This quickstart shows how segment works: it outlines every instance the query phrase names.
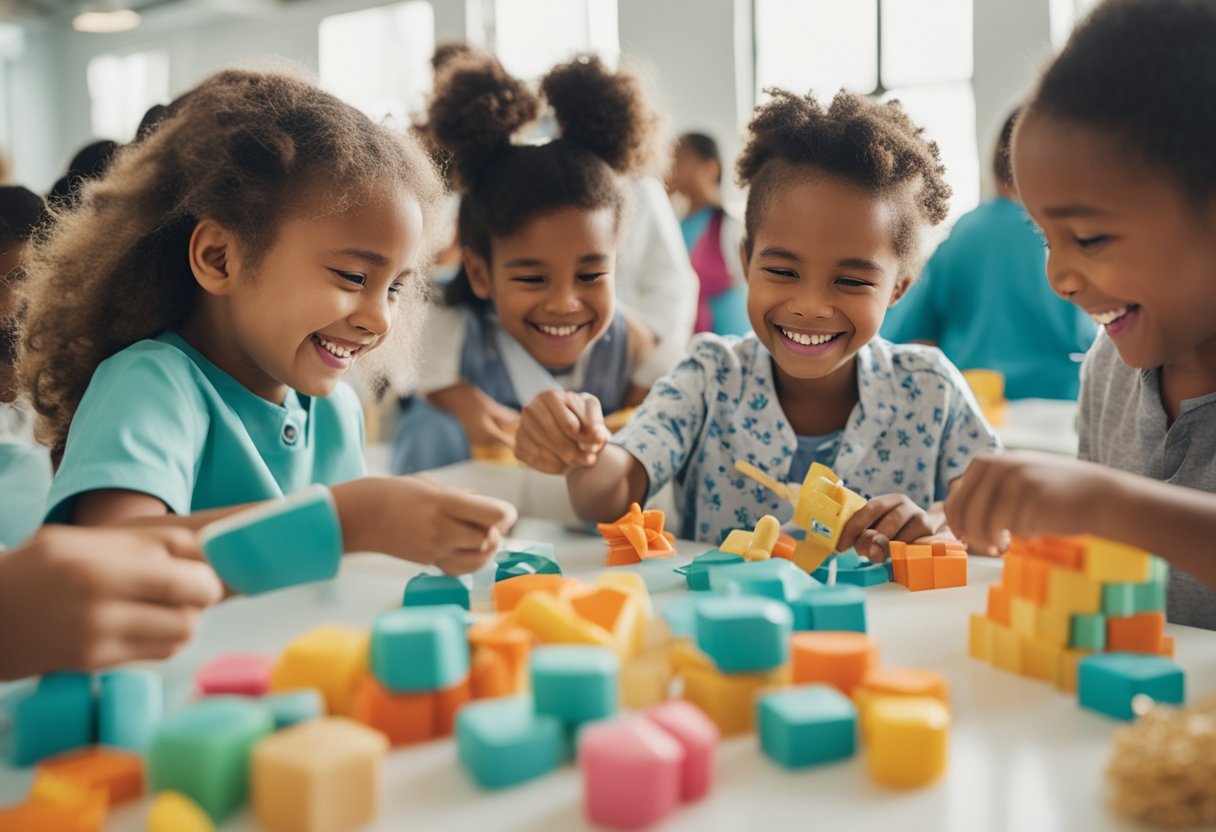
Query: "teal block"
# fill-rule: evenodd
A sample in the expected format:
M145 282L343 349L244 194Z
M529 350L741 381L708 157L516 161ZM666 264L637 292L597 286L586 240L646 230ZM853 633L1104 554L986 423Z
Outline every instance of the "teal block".
M1143 583L1133 585L1135 608L1135 613L1157 611L1164 612L1166 608L1166 595L1169 578L1169 567L1167 562L1155 556L1151 559L1149 580Z
M1128 616L1136 613L1136 584L1122 583L1109 583L1102 586L1102 613L1107 616Z
M252 595L299 584L332 579L337 574L343 552L342 533L332 495L324 486L316 485L304 489L284 499L267 502L229 516L204 527L200 535L201 544L208 561L225 583L242 594Z
M566 757L566 740L561 722L555 717L536 713L531 697L519 696L476 701L465 705L457 714L455 729L458 758L475 782L483 788L494 789L515 785L553 772Z
M850 758L856 751L857 711L851 700L833 687L826 685L806 685L763 696L757 703L757 724L761 747L766 756L787 768L801 768Z
M789 641L793 625L793 614L786 604L758 596L716 596L703 599L696 607L696 641L699 648L708 655L722 673L740 673L765 671L786 663L789 656Z
M1106 639L1106 616L1101 614L1072 615L1070 646L1075 648L1101 651L1105 649Z
M403 606L410 607L418 606L457 605L466 610L470 610L470 595L468 587L459 579L453 576L420 574L408 581L403 594Z
M560 566L550 558L542 555L525 552L512 552L497 562L495 578L496 582L527 574L563 574Z
M816 587L803 592L791 606L794 614L794 630L824 630L866 632L865 593L860 587L844 584Z
M191 798L218 824L243 804L247 796L250 754L255 744L274 730L274 719L270 711L253 700L239 697L220 696L206 698L163 721L158 728L150 745L147 762L152 792L176 790Z
M844 552L839 553L834 556L838 564L838 569L854 569L861 568L870 564L868 560L864 560L852 547Z
M702 598L698 596L678 596L663 603L659 610L673 636L677 638L694 638L696 627L696 609Z
M826 584L830 577L830 565L834 560L838 563L836 579L836 584L846 584L865 587L882 584L891 581L890 562L876 564L861 560L859 556L856 556L856 565L847 567L841 566L837 556L831 556L811 574L820 583Z
M164 689L162 677L153 671L128 669L112 671L101 676L99 683L98 708L98 740L100 744L141 752L147 747L163 715L164 707Z
M805 590L817 585L817 581L790 561L779 558L772 558L763 561L738 563L720 566L709 571L709 589L715 592L731 592L744 595L755 595L769 598L789 604Z
M887 582L894 581L893 572L893 563L888 557L888 560L884 561L882 565L884 568L887 575Z
M323 697L318 690L310 688L269 695L258 700L272 715L276 730L318 718L325 714L325 705Z
M15 766L29 766L45 758L80 748L94 743L96 711L91 677L85 674L73 673L59 673L43 677L35 688L17 697L12 705L12 732L10 744L10 758Z
M535 555L546 559L553 562L556 557L556 549L554 544L547 542L508 538L503 541L499 551L508 555Z
M370 666L375 679L392 692L426 692L449 688L463 680L469 672L469 649L466 632L466 610L456 605L407 607L380 614L374 621L370 641Z
M566 726L575 727L592 720L605 718L616 712L618 695L619 659L613 651L602 647L586 645L551 645L537 647L532 650L530 660L532 690L537 713L555 717Z
M695 591L706 591L710 589L710 576L712 571L728 565L745 563L742 556L726 552L716 549L712 549L695 556L689 564L675 570L683 573L689 589Z
M1147 654L1115 653L1100 653L1084 657L1078 664L1078 700L1082 706L1121 720L1135 719L1132 702L1137 695L1146 695L1156 702L1174 704L1183 704L1185 681L1183 671L1173 662L1165 657Z

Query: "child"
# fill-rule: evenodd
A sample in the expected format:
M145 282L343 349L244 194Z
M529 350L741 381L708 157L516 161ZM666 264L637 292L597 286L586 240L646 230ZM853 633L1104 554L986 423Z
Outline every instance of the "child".
M223 589L213 570L200 563L196 536L182 529L92 530L46 526L13 551L0 554L0 681L63 670L90 671L131 661L167 658L185 645L194 634L202 610L220 600Z
M644 391L631 387L631 374L654 340L647 331L615 308L613 269L625 198L622 177L646 161L654 120L633 77L609 72L596 58L582 58L555 68L541 81L541 91L556 115L561 137L542 145L512 145L512 136L535 120L541 103L522 83L510 77L498 62L474 57L452 65L438 80L427 122L433 138L449 154L462 194L459 235L463 249L464 271L444 288L446 308L431 326L461 332L460 378L480 391L492 412L502 413L499 444L510 447L511 416L545 388L581 391L595 396L607 413L641 401ZM415 396L404 412L393 442L393 470L401 472L419 471L468 459L473 444L457 416L444 410L442 390L429 401Z
M386 342L391 332L410 334L415 321L393 322L417 312L426 218L442 196L437 174L419 147L302 80L276 74L226 70L177 99L156 131L118 153L102 179L86 185L78 208L58 216L48 238L33 248L25 290L29 306L20 341L19 376L39 415L41 436L63 458L48 499L48 520L91 524L173 522L195 528L247 504L282 496L314 482L332 486L347 550L376 550L463 573L486 560L515 513L505 504L413 479L363 479L362 414L355 393L339 381L367 353L408 356L412 346Z
M1209 553L1216 526L1216 370L1216 138L1210 103L1216 98L1216 5L1204 0L1112 0L1095 9L1044 74L1021 119L1014 141L1014 169L1019 191L1049 245L1047 277L1055 291L1089 313L1103 330L1083 364L1078 423L1081 462L1011 454L985 459L968 472L946 506L952 528L978 547L1000 545L1004 531L1019 535L1094 533L1155 552L1174 562L1168 591L1167 616L1177 623L1216 629L1216 597L1193 578L1216 588L1216 560Z
M813 461L833 466L848 486L872 500L846 525L838 544L874 558L884 558L888 541L914 539L937 532L941 523L925 510L941 499L974 455L997 445L959 373L935 348L891 345L875 336L887 307L898 299L915 273L919 232L946 217L948 193L936 146L926 140L896 102L884 104L842 91L826 112L814 99L777 90L751 120L749 143L737 165L741 184L750 187L741 255L748 279L748 313L755 334L739 339L704 334L694 339L689 358L655 388L629 424L609 444L596 403L572 394L546 393L524 410L516 447L520 458L542 470L567 474L569 493L580 516L609 521L674 478L683 536L717 544L731 528L751 528L764 513L788 519L792 511L780 498L733 473L734 461L747 460L776 478L800 482Z

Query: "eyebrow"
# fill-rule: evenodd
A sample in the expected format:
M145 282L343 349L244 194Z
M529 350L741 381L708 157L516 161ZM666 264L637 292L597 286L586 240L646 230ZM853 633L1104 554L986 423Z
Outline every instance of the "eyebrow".
M504 267L529 268L539 267L547 265L545 259L522 257L509 260L504 263ZM578 258L577 263L581 265L606 262L609 258L608 254L598 253L585 254Z
M1044 209L1044 214L1049 217L1059 219L1081 217L1108 216L1108 212L1095 207L1076 203L1065 204L1065 205L1049 207Z
M883 270L876 262L863 258L843 258L836 263L837 267L879 272ZM760 251L760 256L766 256L789 260L795 262L801 262L802 258L788 249L774 246L769 246Z

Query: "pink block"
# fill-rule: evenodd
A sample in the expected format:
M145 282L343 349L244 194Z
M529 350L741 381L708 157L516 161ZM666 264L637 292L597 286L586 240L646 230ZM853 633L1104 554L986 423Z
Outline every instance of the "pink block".
M273 658L252 654L233 653L222 656L204 665L196 674L195 683L198 692L204 696L226 694L260 697L268 692Z
M618 719L586 725L579 734L578 761L584 784L584 805L587 818L594 824L621 829L641 828L658 822L679 806L684 749L674 737L644 717L633 715Z
M681 796L685 802L695 801L707 795L712 785L715 749L720 739L720 733L716 725L696 706L685 700L670 700L646 711L644 715L676 739L684 749L685 755L682 770L682 781Z

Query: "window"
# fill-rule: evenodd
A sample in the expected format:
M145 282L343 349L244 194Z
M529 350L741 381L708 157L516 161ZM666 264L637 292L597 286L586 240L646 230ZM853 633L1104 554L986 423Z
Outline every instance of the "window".
M124 54L100 54L91 59L87 67L87 82L91 103L91 123L94 136L124 143L133 139L139 124L146 111L155 104L168 102L169 96L169 57L166 51L148 51Z
M840 87L859 93L870 93L878 87L878 0L757 0L755 7L756 79L758 92L772 85L802 93L813 90L817 97L831 97Z
M431 83L430 57L435 47L434 11L430 3L423 0L410 1L326 17L319 26L319 71L321 86L359 109L378 122L389 118L403 128L410 123L411 116L422 108Z
M13 145L10 118L10 103L8 99L8 79L9 63L19 57L24 47L24 38L23 31L19 26L0 23L0 148L10 151ZM8 159L0 158L0 170L4 168ZM0 150L0 157L7 155L4 150Z
M554 66L581 52L590 52L598 55L611 66L616 66L620 53L617 0L492 0L491 31L487 40L506 69L518 77L528 79L537 78Z

